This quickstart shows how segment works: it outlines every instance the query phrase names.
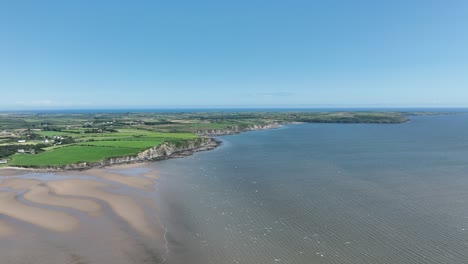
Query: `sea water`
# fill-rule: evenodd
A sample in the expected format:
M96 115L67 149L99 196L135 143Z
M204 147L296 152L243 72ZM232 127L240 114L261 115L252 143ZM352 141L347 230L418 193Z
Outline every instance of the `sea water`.
M468 114L449 115L412 117L410 122L399 124L307 124L287 125L278 129L257 131L222 137L223 145L212 151L198 153L187 158L168 160L152 164L159 172L158 190L161 214L167 232L166 236L169 244L169 264L186 263L240 263L244 264L273 263L307 264L316 263L356 264L405 263L468 263Z

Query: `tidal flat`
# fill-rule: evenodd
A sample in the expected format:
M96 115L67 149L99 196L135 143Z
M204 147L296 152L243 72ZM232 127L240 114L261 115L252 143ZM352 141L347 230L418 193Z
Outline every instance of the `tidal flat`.
M115 167L110 170L102 168L79 172L75 171L48 173L23 170L13 171L4 169L0 171L0 255L4 264L29 263L105 263L165 263L167 248L164 229L160 222L154 195L155 171L140 164L137 169L130 166Z

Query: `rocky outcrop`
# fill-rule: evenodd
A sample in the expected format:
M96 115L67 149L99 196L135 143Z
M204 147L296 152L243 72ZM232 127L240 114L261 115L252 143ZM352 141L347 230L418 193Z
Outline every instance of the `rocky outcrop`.
M244 127L237 126L233 126L221 129L213 129L197 131L197 134L201 136L219 136L224 135L237 134L243 132L268 129L277 128L281 126L279 123L270 123L268 124L261 124L251 125Z
M155 147L146 150L137 154L128 156L111 158L103 160L99 162L85 162L54 167L47 168L50 170L81 170L96 167L102 167L120 164L143 162L157 160L187 156L200 151L210 150L216 148L221 142L212 138L202 137L195 139L177 142L165 142Z

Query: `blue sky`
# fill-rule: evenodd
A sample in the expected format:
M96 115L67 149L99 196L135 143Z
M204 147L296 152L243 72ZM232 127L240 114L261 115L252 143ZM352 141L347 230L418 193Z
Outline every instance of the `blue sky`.
M87 108L241 107L406 106L468 106L468 1L397 0L389 1L362 0L350 1L219 0L205 1L97 1L91 0L69 1L19 1L0 0L0 109Z

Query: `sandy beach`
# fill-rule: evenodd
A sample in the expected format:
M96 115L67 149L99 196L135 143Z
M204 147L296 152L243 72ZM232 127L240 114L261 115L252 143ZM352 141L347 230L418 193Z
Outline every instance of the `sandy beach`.
M150 179L144 176L140 176L136 177L134 176L128 176L112 172L108 170L104 169L92 169L85 171L86 174L101 178L110 181L116 182L132 187L146 190L150 191L153 190L154 182ZM83 174L82 172L71 172L76 175ZM135 168L130 166L126 168ZM127 167L122 167L125 168Z
M16 190L27 190L33 186L37 185L41 183L41 181L35 179L17 178L7 178L0 182L0 188L6 188Z
M47 186L51 188L56 193L60 195L69 195L94 198L106 203L111 207L115 214L119 216L131 226L142 234L148 235L155 234L147 220L143 210L132 198L121 195L112 194L103 190L105 187L109 187L109 185L100 182L77 179L67 179L69 180L55 181L47 183Z
M155 217L157 210L154 200L147 197L154 191L154 178L150 176L155 172L130 173L126 170L139 170L142 164L131 164L110 169L93 169L85 171L68 171L50 172L1 168L0 173L0 254L7 263L38 263L42 264L67 263L128 263L130 259L152 259L157 264L162 260L164 240L160 224ZM79 252L67 254L62 253L65 244ZM18 230L25 231L21 233L21 238L16 236ZM54 259L49 256L54 255L59 256ZM101 241L108 241L102 246ZM127 173L119 173L120 169ZM14 244L21 245L12 248Z
M102 209L100 205L96 202L92 200L86 199L77 198L65 197L58 196L52 192L50 187L42 185L37 185L30 188L23 196L23 198L31 202L53 206L65 207L89 213L91 214L96 213Z
M78 219L65 213L27 205L18 201L16 197L16 193L10 192L0 192L0 213L15 219L21 221L54 231L70 231L78 227Z

